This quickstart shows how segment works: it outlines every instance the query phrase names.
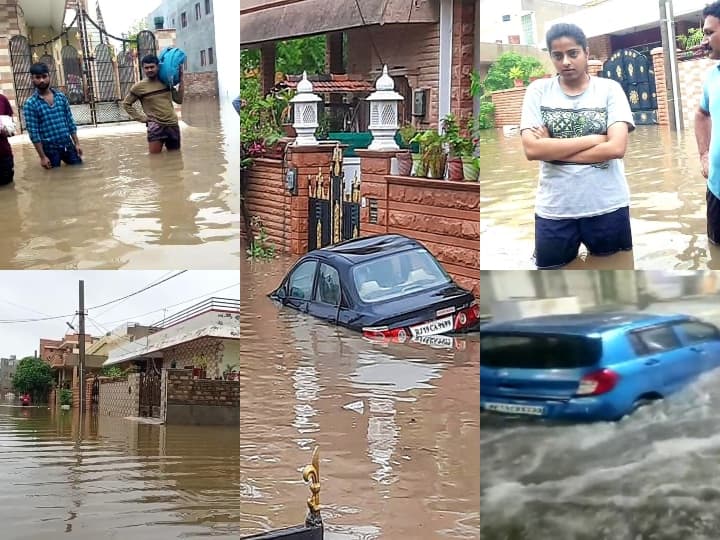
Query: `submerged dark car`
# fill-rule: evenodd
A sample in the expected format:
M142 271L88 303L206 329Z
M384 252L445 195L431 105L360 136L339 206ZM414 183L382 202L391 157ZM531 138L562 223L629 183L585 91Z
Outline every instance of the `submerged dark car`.
M301 258L290 270L280 286L268 296L287 306L339 325L361 332L368 338L392 338L398 341L440 334L472 331L479 328L479 305L471 293L457 285L428 250L415 240L399 235L380 235L355 239L310 252Z

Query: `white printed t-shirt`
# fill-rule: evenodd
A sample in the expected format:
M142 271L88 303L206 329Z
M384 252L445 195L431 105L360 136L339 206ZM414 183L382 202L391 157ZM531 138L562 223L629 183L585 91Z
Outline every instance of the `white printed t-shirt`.
M620 121L627 123L629 131L633 131L635 127L627 97L619 83L610 79L591 77L588 87L581 95L569 96L564 93L557 77L535 80L528 86L523 103L520 130L543 125L547 127L552 138L568 138L594 134L606 134L609 126ZM541 162L535 212L540 217L551 219L580 218L605 214L629 205L630 196L622 159L613 159L593 164L580 164L556 161L550 162Z

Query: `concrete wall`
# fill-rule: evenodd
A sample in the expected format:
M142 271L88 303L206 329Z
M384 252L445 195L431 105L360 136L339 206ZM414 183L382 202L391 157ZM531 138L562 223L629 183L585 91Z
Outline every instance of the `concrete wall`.
M171 369L163 371L161 393L161 417L168 424L239 425L239 381L199 380L193 380L191 374L186 370Z
M129 374L127 380L102 379L100 384L99 405L98 414L102 416L115 416L119 417L134 416L138 416L139 412L139 374Z

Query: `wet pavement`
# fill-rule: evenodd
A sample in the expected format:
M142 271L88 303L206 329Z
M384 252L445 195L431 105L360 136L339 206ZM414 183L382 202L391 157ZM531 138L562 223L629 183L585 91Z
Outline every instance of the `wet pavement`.
M706 180L701 176L695 138L690 130L679 135L660 126L639 126L631 135L624 162L631 193L631 225L633 233L634 249L632 253L624 253L609 257L588 257L585 251L567 268L636 269L650 270L687 269L720 269L720 248L708 244L706 233ZM539 163L526 161L519 136L504 137L501 130L484 130L481 134L481 266L482 270L534 268L534 201Z
M717 539L720 523L717 507L720 497L720 471L716 465L720 456L720 371L705 375L681 392L643 409L617 423L597 423L585 425L551 425L483 413L481 419L481 539L486 540L633 540L640 539L667 540L712 540ZM657 313L684 312L693 314L716 324L720 323L720 306L717 295L653 304L645 311Z
M237 128L237 115L230 117L226 106L220 107L217 100L188 100L182 107L182 152L148 155L144 125L133 122L97 127L80 127L78 134L85 155L83 165L46 170L40 167L36 152L25 136L11 138L16 163L14 186L0 187L0 268L105 269L128 268L237 268L239 255L239 167L233 150L224 142L235 135L228 132Z
M76 412L51 411L44 407L18 407L3 401L0 405L0 476L3 480L0 504L1 537L16 540L34 540L66 537L81 540L104 538L160 539L199 538L238 539L239 504L238 428L195 426L167 426L140 424L116 418L85 415L81 423Z
M315 319L272 303L265 295L277 286L293 259L287 258L269 262L242 262L240 399L241 431L240 460L241 533L246 534L303 523L309 491L301 477L302 467L310 461L313 446L320 445L321 504L327 540L367 540L379 538L479 538L479 343L477 335L456 339L450 348L433 348L418 344L374 344L352 332L321 323Z

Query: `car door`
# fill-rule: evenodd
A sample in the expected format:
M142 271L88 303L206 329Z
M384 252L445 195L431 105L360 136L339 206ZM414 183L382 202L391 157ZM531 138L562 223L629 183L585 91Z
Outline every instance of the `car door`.
M683 344L688 350L688 354L692 357L688 364L692 371L694 377L706 371L714 369L720 366L720 332L714 325L698 321L686 321L676 325L677 332Z
M288 276L285 287L287 295L284 301L285 305L289 306L300 311L307 312L309 304L313 297L315 278L318 262L314 259L309 259L296 266Z
M318 270L315 290L312 301L309 308L310 313L326 321L335 323L338 320L342 320L342 316L346 310L343 307L343 296L339 271L333 266L325 262L320 262Z
M631 341L638 355L638 359L645 369L645 377L661 388L648 388L644 390L660 392L663 396L669 394L683 386L690 377L691 370L687 364L689 354L682 344L672 325L664 324L636 331L631 334Z

